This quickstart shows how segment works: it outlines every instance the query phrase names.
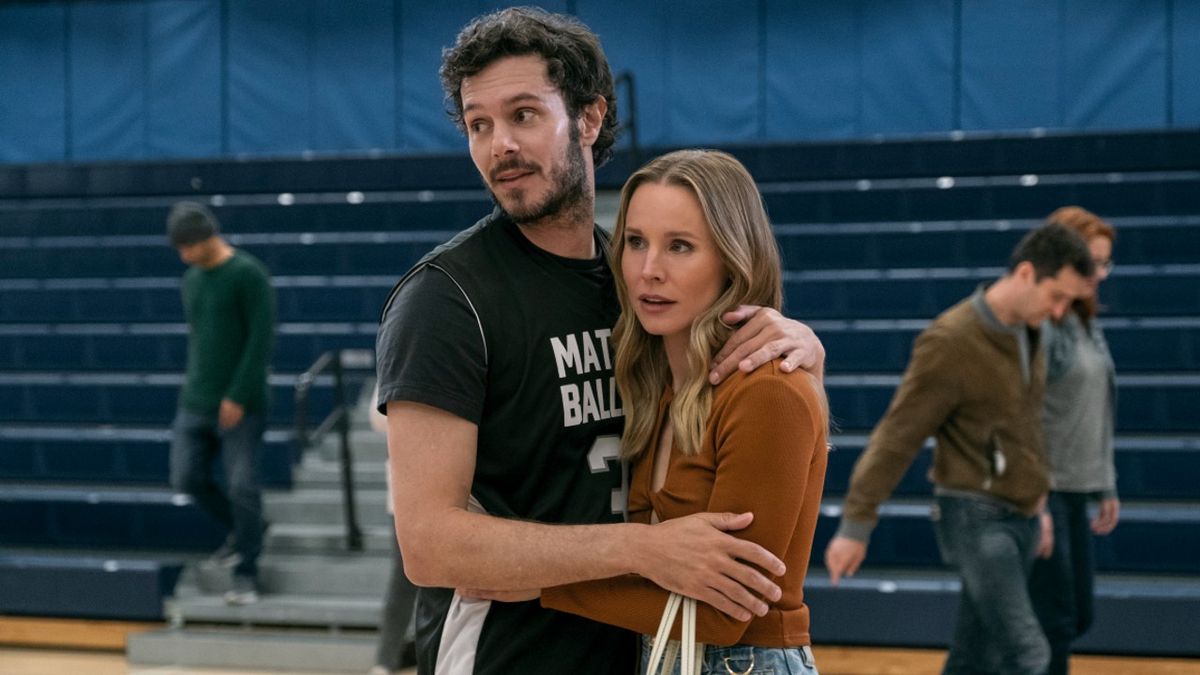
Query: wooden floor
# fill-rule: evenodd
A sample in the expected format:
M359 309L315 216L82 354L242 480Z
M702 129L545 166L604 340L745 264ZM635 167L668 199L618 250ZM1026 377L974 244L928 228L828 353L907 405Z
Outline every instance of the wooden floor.
M279 675L279 671L246 671L195 669L171 667L130 667L121 653L98 651L74 651L21 648L0 648L0 672L4 675ZM828 647L814 648L821 675L925 675L939 673L945 652L934 650ZM1094 656L1084 656L1073 659L1072 675L1200 675L1200 660L1158 659ZM413 669L404 671L404 675L416 675Z

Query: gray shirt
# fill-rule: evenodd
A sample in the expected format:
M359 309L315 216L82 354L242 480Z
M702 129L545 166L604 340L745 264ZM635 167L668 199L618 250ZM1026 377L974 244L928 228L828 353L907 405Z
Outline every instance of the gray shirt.
M973 309L977 312L984 324L996 331L1011 334L1017 341L1023 380L1026 384L1030 381L1031 371L1030 329L1023 324L1010 325L1002 323L987 303L985 295L988 284L981 284L970 298Z
M1050 463L1053 490L1069 492L1101 492L1105 496L1116 496L1116 475L1114 461L1115 368L1100 326L1094 318L1087 327L1074 312L1069 312L1060 324L1046 320L1042 331L1047 361L1047 377L1043 413L1045 445Z

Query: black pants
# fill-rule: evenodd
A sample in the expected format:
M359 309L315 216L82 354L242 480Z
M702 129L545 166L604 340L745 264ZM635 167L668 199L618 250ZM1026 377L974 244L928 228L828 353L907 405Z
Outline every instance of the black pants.
M1054 537L1053 555L1048 559L1037 559L1032 570L1029 587L1034 608L1051 648L1050 675L1065 675L1069 669L1069 659L1072 641L1087 631L1093 620L1094 560L1094 546L1087 509L1088 502L1095 496L1089 493L1051 492L1047 501L1053 521Z
M379 641L377 648L376 663L393 671L400 670L404 665L404 653L410 641L406 638L415 609L417 589L404 574L403 563L397 543L393 534L393 564L383 610Z

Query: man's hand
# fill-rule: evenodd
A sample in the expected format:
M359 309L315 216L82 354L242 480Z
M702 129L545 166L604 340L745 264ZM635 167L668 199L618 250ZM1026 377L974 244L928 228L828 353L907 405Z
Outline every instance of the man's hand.
M485 600L503 602L519 602L535 600L541 597L541 590L537 589L525 591L487 591L480 589L470 589L460 588L455 591L460 597L473 600Z
M751 615L764 616L769 608L761 598L774 602L782 596L780 587L761 573L759 568L776 577L787 571L784 563L758 544L734 537L726 532L743 529L753 521L752 514L701 513L662 522L650 527L649 535L638 549L645 564L639 566L641 574L663 588L699 600L740 621L750 620Z
M784 317L774 309L744 305L722 315L721 320L730 325L744 323L731 336L714 358L709 378L714 386L738 369L748 373L779 356L785 356L780 368L788 373L799 367L815 376L819 382L823 380L825 350L819 339L807 325Z
M231 429L239 424L242 420L244 416L244 406L229 399L223 399L220 404L218 420L220 428L226 430Z
M825 564L829 574L831 584L837 586L842 576L853 577L865 559L867 547L864 543L847 537L835 536L829 543L825 552Z
M1044 559L1048 559L1052 556L1054 548L1054 533L1052 516L1048 510L1043 510L1040 514L1040 533L1036 553L1037 557Z
M1094 534L1103 536L1110 534L1115 528L1119 522L1120 506L1120 502L1118 498L1114 497L1108 497L1101 500L1098 513L1091 523L1091 529Z

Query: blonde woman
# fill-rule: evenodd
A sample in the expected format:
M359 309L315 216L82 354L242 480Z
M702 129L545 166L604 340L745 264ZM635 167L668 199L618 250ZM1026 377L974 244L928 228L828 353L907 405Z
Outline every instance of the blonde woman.
M783 373L777 361L748 374L740 372L714 388L707 379L713 355L732 330L718 319L723 312L743 304L781 307L781 264L773 234L753 178L735 158L718 151L691 150L662 155L634 174L625 185L613 241L612 259L622 311L613 334L616 351L616 376L626 418L620 456L633 464L628 504L630 521L649 524L701 512L753 512L753 524L736 534L765 547L785 562L788 570L775 580L782 590L779 597L766 598L759 614L730 617L702 603L698 615L696 640L708 644L703 673L773 672L816 673L810 647L809 614L802 592L823 488L826 460L827 413L821 385L807 373ZM655 633L668 593L644 578L633 575L544 589L542 605L647 634Z

